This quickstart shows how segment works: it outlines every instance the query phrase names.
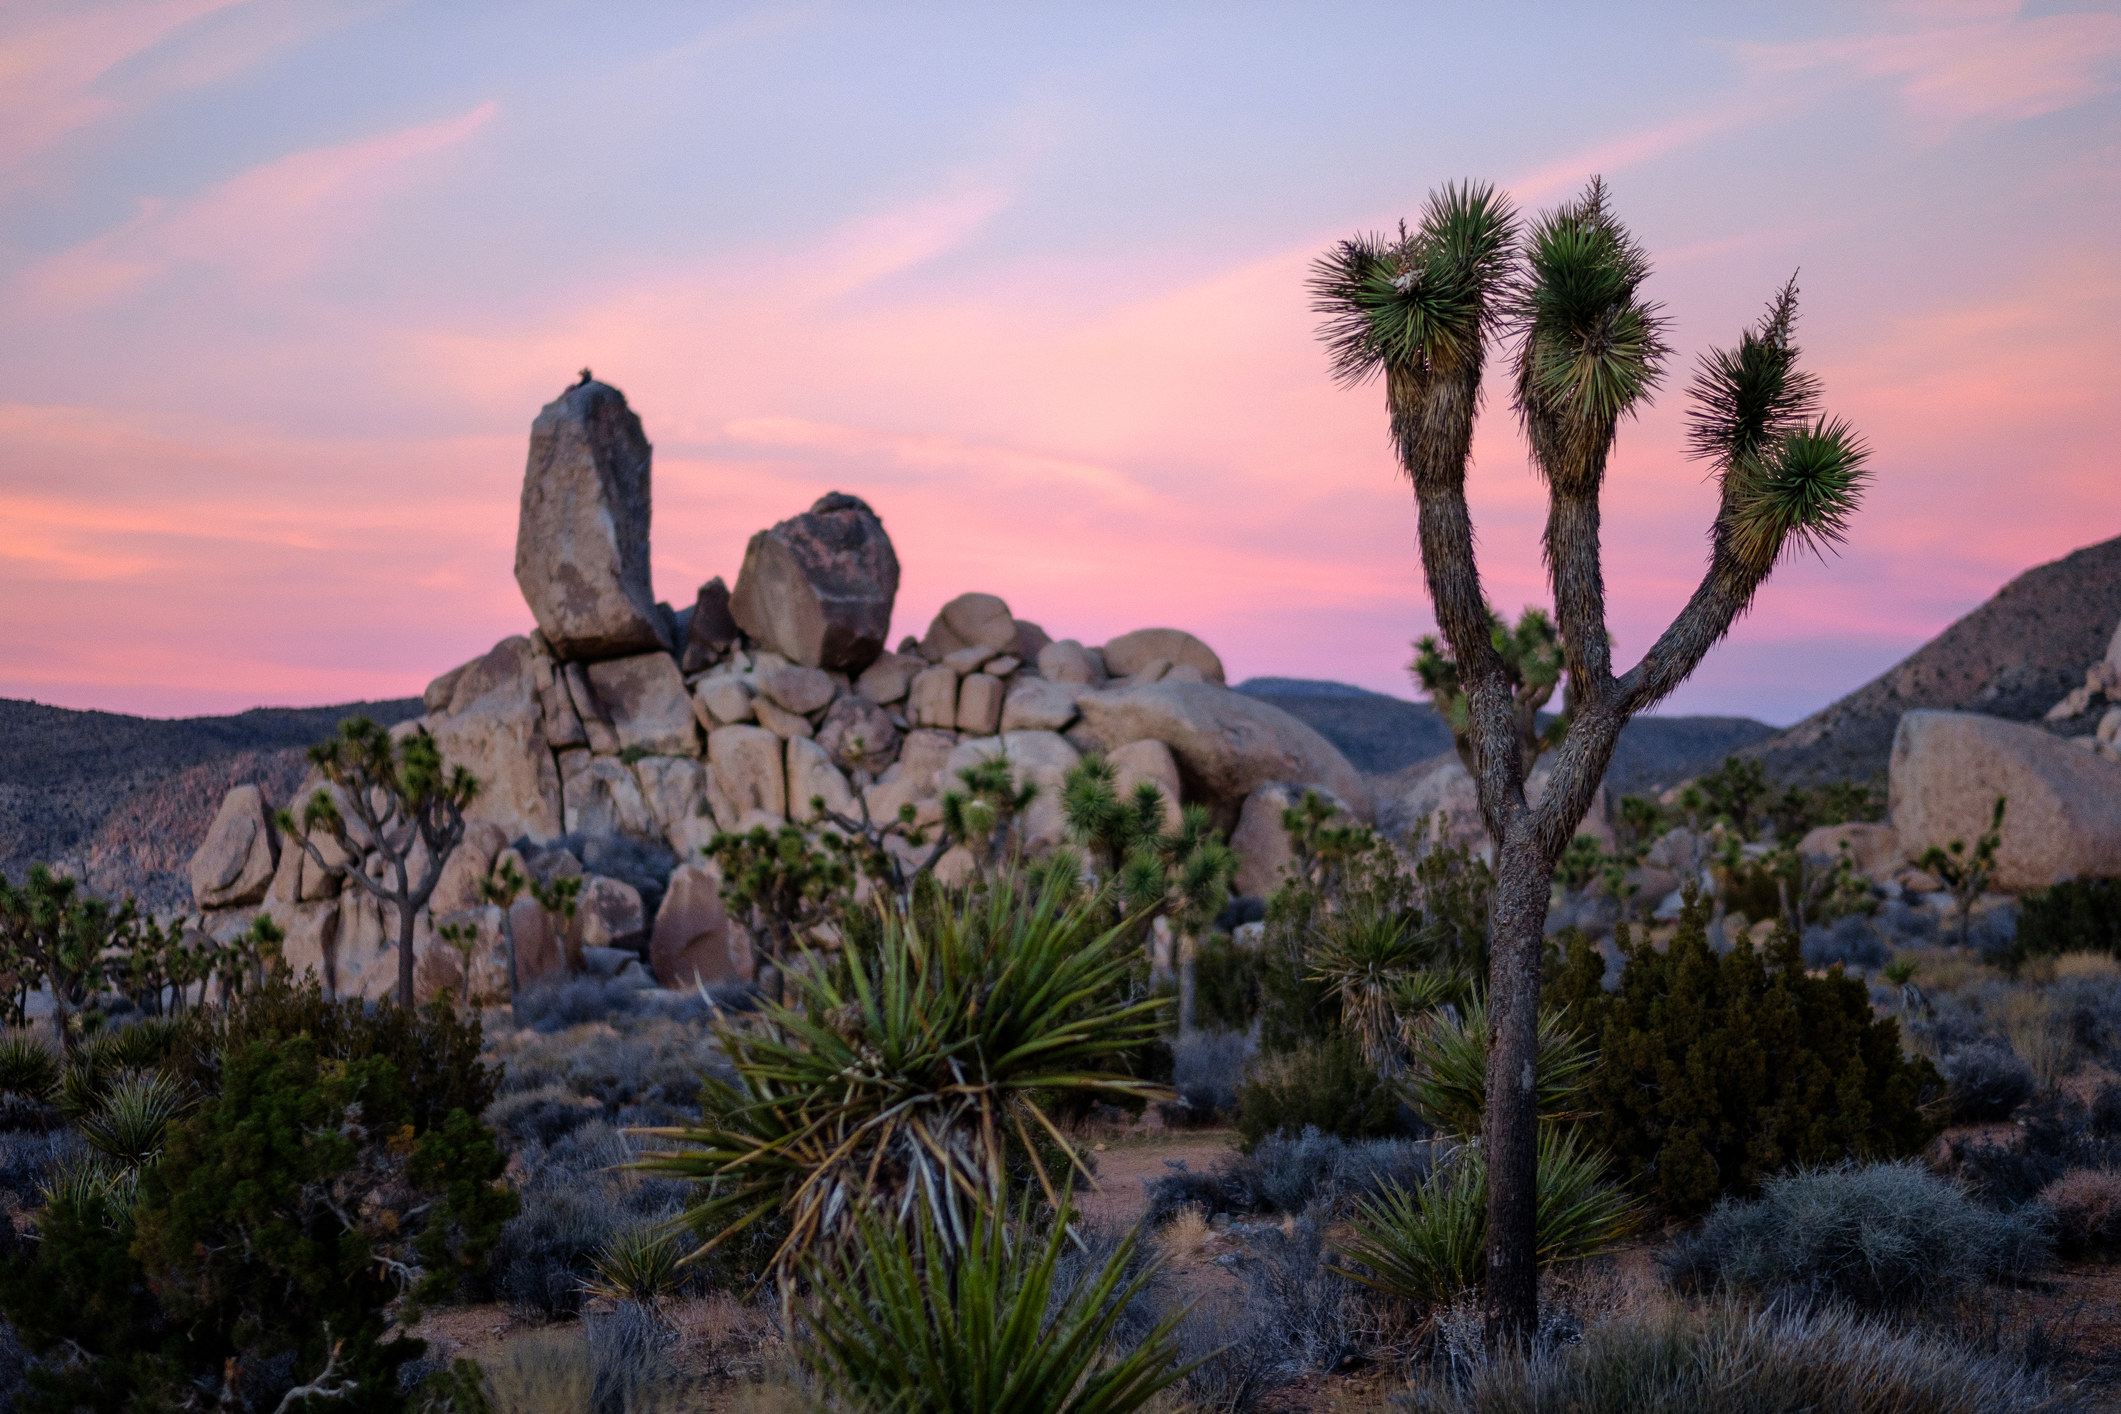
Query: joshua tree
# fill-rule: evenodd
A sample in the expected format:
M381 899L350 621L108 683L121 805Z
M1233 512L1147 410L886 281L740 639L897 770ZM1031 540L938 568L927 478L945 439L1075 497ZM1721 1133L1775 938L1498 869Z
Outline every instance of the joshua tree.
M1847 424L1817 416L1818 382L1796 366L1794 279L1734 348L1705 355L1692 385L1691 447L1715 472L1721 489L1706 573L1686 607L1634 668L1614 674L1606 625L1599 537L1601 482L1618 427L1653 392L1668 354L1659 310L1640 295L1650 263L1594 181L1583 195L1521 231L1509 205L1489 187L1449 187L1432 197L1416 229L1344 241L1316 262L1312 284L1336 378L1350 387L1383 374L1393 443L1416 494L1422 558L1431 599L1464 691L1481 811L1496 854L1488 1002L1492 1016L1485 1126L1490 1209L1486 1299L1490 1340L1519 1341L1536 1326L1536 1041L1542 934L1553 870L1592 800L1623 724L1680 685L1743 610L1787 551L1824 548L1841 539L1865 481L1865 450ZM1573 719L1537 809L1526 801L1514 686L1493 638L1464 486L1488 348L1507 334L1515 341L1514 404L1551 499L1544 541Z
M1930 847L1918 861L1919 867L1935 875L1953 896L1956 907L1958 945L1963 948L1969 944L1972 906L1986 889L2000 847L2001 829L2008 800L2000 795L1995 801L1990 826L1978 839L1970 853L1963 840L1952 839L1946 848Z
M28 977L44 979L53 998L55 1027L67 1056L73 1055L78 1038L71 1018L105 980L104 952L111 946L126 946L139 925L137 910L130 898L115 909L101 900L79 896L77 880L54 874L42 864L32 865L24 884L17 888L0 875L0 940L12 964Z
M1567 732L1567 708L1543 730L1537 716L1553 696L1565 668L1558 629L1545 611L1528 606L1514 628L1490 608L1490 642L1510 686L1523 774L1528 774L1541 755L1557 746ZM1415 641L1416 655L1407 668L1453 734L1455 749L1469 773L1476 770L1468 702L1453 649L1432 634Z
M447 859L465 835L464 809L478 792L478 781L463 767L447 768L431 735L422 727L399 742L371 719L351 718L341 724L340 734L310 748L309 759L342 796L360 831L356 839L330 790L313 791L299 823L288 809L277 812L273 821L283 836L297 844L320 870L345 873L373 896L396 909L398 924L398 1003L409 1008L414 1004L414 943L416 914L430 899ZM309 837L316 828L328 833L352 867L333 866ZM381 858L383 878L374 877L358 863L371 850Z

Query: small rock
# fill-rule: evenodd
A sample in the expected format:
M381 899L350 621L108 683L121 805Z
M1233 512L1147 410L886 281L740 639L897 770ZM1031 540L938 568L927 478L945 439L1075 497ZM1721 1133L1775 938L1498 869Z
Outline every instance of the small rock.
M755 720L752 694L735 674L716 674L700 680L693 689L694 702L706 713L708 720L705 724L711 732L713 727Z
M1017 636L1016 626L1005 601L995 595L975 592L961 595L945 604L932 623L928 634L922 641L923 655L937 661L954 651L968 647L987 647L999 653L1014 648Z
M825 810L849 817L859 817L859 807L848 781L833 764L825 749L814 740L791 739L786 746L787 791L789 818L797 823L807 823L818 817L811 801L822 797Z
M776 704L792 713L806 716L823 708L832 701L837 689L832 678L822 670L789 664L762 671L757 676L760 690Z
M814 736L814 728L807 718L781 708L769 697L762 695L753 700L753 710L760 724L783 739L808 738Z
M1028 620L1015 619L1017 635L1012 651L1015 656L1026 662L1036 662L1040 653L1052 640L1041 626Z
M673 871L651 935L649 954L652 973L662 986L681 990L703 985L711 987L729 985L744 980L732 955L732 935L741 931L728 916L720 896L721 880L718 867L712 860L683 864Z
M739 630L730 611L731 593L718 575L701 587L688 624L681 663L681 670L687 674L700 672L727 652L737 639Z
M786 815L785 778L782 739L764 727L733 725L720 728L709 735L709 759L712 778L738 818L757 810L783 819ZM735 821L728 821L726 827L735 829Z
M609 714L620 751L633 750L661 755L697 755L700 748L691 699L675 660L667 653L660 651L590 664L585 672L598 701Z
M1078 715L1076 700L1082 688L1076 684L1033 678L1017 682L1008 691L1000 723L1002 731L1033 730L1063 731Z
M865 770L876 776L886 769L897 756L900 734L883 708L859 694L849 694L835 700L827 712L816 738L837 765L850 771Z
M1050 643L1040 650L1036 659L1041 676L1053 682L1089 685L1098 680L1090 655L1079 642L1071 638Z
M1198 669L1206 681L1220 685L1226 682L1223 664L1218 655L1197 637L1182 630L1167 628L1147 628L1122 635L1105 644L1101 650L1107 670L1113 676L1133 676L1151 662L1160 659L1172 664L1186 664Z
M986 673L974 673L965 678L960 689L956 711L958 728L962 731L984 736L995 732L998 728L1004 696L1004 687L999 679Z
M991 659L996 656L996 650L990 647L972 646L946 654L942 660L942 665L962 676L978 671Z
M958 690L958 674L948 667L935 667L924 670L915 676L910 686L907 716L913 724L920 727L950 729L956 726L956 702Z
M873 702L887 704L898 702L906 696L914 676L928 666L919 656L902 653L884 653L862 673L856 684L856 690Z
M1182 785L1177 762L1169 747L1160 741L1149 739L1126 744L1109 753L1105 758L1115 771L1115 792L1123 802L1144 782L1155 784L1163 794L1165 828L1174 830L1180 822L1182 806Z

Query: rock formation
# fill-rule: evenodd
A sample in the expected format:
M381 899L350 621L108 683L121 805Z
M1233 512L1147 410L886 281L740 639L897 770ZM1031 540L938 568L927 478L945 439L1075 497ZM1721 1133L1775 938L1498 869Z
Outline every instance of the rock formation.
M885 647L899 578L899 561L877 515L858 498L833 492L817 501L809 511L752 536L729 607L735 623L757 643L790 662L859 675Z

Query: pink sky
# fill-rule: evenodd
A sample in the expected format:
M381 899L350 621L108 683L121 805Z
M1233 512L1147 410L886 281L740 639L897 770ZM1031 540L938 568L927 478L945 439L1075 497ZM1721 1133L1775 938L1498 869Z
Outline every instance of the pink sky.
M584 364L626 391L655 444L657 592L682 605L707 575L734 577L748 535L834 489L862 495L883 515L905 565L896 631L918 633L945 598L988 589L1055 634L1094 642L1145 623L1192 628L1243 675L1327 677L1405 695L1406 642L1431 626L1378 395L1328 383L1301 285L1307 261L1334 238L1415 212L1430 186L1467 175L1498 181L1535 209L1600 171L1654 254L1682 359L1657 406L1623 433L1606 514L1616 633L1623 653L1648 644L1698 576L1712 493L1680 452L1684 366L1709 342L1728 342L1792 268L1802 268L1807 354L1876 451L1877 486L1841 558L1789 566L1670 708L1792 720L1881 670L2026 566L2121 532L2117 187L2121 12L2013 5L1520 7L1472 20L1458 7L1140 7L642 6L521 9L380 3L24 3L0 11L0 694L162 716L403 694L529 622L510 572L527 425ZM1499 607L1541 601L1540 498L1498 385L1476 446L1475 491L1487 583Z

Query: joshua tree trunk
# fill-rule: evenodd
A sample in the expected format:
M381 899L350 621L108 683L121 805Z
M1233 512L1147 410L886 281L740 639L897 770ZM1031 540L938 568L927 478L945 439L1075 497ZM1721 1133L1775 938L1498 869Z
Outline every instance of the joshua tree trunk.
M1599 493L1618 424L1655 386L1665 354L1661 315L1637 293L1649 270L1646 256L1608 211L1596 180L1580 200L1540 219L1520 246L1515 216L1490 188L1449 188L1431 199L1418 231L1346 241L1316 263L1312 284L1337 378L1350 386L1384 374L1393 445L1416 494L1422 564L1438 625L1449 642L1462 690L1480 809L1496 854L1488 1007L1491 1026L1484 1127L1489 1183L1486 1310L1491 1343L1517 1343L1536 1329L1536 1044L1544 923L1554 869L1602 779L1622 725L1680 685L1744 609L1787 547L1820 548L1839 539L1860 495L1865 451L1847 425L1813 419L1818 385L1795 367L1793 281L1735 349L1705 355L1693 384L1692 451L1715 464L1721 493L1707 570L1690 602L1634 669L1613 675L1603 599ZM1515 405L1551 499L1544 549L1554 595L1571 719L1538 808L1528 805L1513 683L1491 639L1492 618L1477 568L1465 483L1487 345L1506 325L1517 341Z

